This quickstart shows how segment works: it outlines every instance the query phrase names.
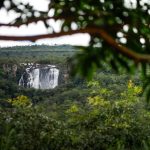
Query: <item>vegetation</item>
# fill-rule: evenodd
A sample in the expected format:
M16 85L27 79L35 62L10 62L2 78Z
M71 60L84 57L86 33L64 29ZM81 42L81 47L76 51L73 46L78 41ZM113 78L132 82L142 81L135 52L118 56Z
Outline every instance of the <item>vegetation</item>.
M59 64L63 63L65 66L66 57L70 57L74 55L76 51L78 50L73 47L68 45L56 46L38 45L39 46L35 45L31 46L24 46L6 47L0 48L0 63L1 65L5 63L8 64L15 64L32 62L37 63L44 63L49 64L47 63L53 64L53 63L61 65Z
M136 1L128 0L95 0L94 2L91 0L79 0L81 1L73 0L55 0L48 1L47 5L47 9L45 11L41 11L33 6L30 2L28 3L21 1L17 2L13 0L1 0L0 5L0 9L4 9L8 12L13 11L17 17L12 21L6 24L2 23L1 22L0 26L15 27L19 27L22 25L28 25L34 22L42 21L50 33L38 35L26 36L15 36L7 35L9 36L0 35L0 40L13 40L17 41L24 40L28 40L34 42L39 39L48 38L60 37L60 36L76 34L77 33L87 33L90 37L90 41L88 47L80 47L82 51L76 58L73 62L73 68L77 71L84 76L91 77L91 74L98 68L105 68L104 64L108 64L118 71L126 70L128 72L134 72L134 70L138 70L140 68L142 71L142 75L144 78L144 87L148 93L149 93L150 89L149 85L150 79L148 70L149 68L150 57L149 52L150 36L150 30L149 26L150 18L150 5L149 0L134 0ZM55 27L51 25L49 20L60 23L60 31L58 32L55 31ZM150 94L147 95L148 98Z
M149 1L140 1L136 0L134 4L132 1L126 1L122 0L116 1L106 0L96 0L94 4L92 0L78 2L74 0L64 0L50 1L48 4L48 9L44 12L37 10L29 3L27 4L22 1L18 2L7 0L7 3L3 0L1 2L0 8L5 8L8 12L12 10L19 15L14 20L14 22L6 24L1 24L1 26L13 26L18 27L23 24L27 25L33 22L43 21L46 27L47 28L51 28L53 32L49 34L38 36L33 35L33 36L16 37L14 36L1 36L1 39L6 40L26 40L35 41L38 39L50 37L52 38L55 37L72 34L79 33L89 33L91 37L90 45L93 49L95 44L101 44L99 50L105 48L106 51L110 51L110 45L114 48L120 53L136 61L144 62L145 61L149 61L149 57L145 57L145 55L140 55L142 48L146 53L148 49L149 40L148 42L149 36ZM55 33L55 31L51 25L46 21L50 19L62 21L61 29L59 34ZM53 11L53 14L50 18L49 11ZM127 47L122 46L121 48L118 44L121 43ZM117 39L119 43L117 44L114 39ZM110 30L109 35L106 29ZM109 46L109 48L105 43L106 41ZM142 17L142 20L138 19ZM125 41L121 38L126 39ZM140 39L142 35L142 40ZM144 45L144 47L141 46Z
M18 97L12 101L7 100L12 106L12 108L1 108L0 113L2 114L0 120L1 130L0 145L0 149L9 149L20 150L18 149L27 150L25 149L31 150L38 149L36 150L59 149L112 149L116 150L133 149L143 149L147 150L149 147L149 136L150 130L149 126L150 122L150 114L148 108L145 107L145 104L142 100L140 95L142 90L140 86L135 86L131 80L126 85L126 90L119 93L119 97L115 99L111 97L114 93L106 88L102 88L97 81L92 81L87 84L88 91L88 95L85 102L81 103L81 99L78 100L74 98L74 102L67 99L64 103L59 104L54 103L48 106L47 104L34 105L30 105L30 101L27 97L23 96Z
M0 72L0 150L46 150L52 149L61 150L73 150L77 149L86 150L96 149L109 150L140 150L142 149L147 150L150 146L150 141L149 137L150 131L150 117L149 106L146 104L142 95L143 90L141 86L141 80L136 76L129 76L126 74L117 74L107 66L104 70L96 71L92 81L88 81L79 77L70 78L67 82L62 84L54 89L44 90L38 90L30 88L23 88L18 86L17 82L21 74L22 68L19 67L15 78L12 73L8 73L3 70L3 64L13 65L13 60L11 64L6 56L1 56L7 60L1 61ZM65 51L60 54L60 58L57 52L57 57L50 58L54 60L54 65L56 60L56 64L59 65L58 60L55 58L59 57L60 66L65 66L65 67L59 69L65 69L66 63L65 59L73 55L74 51L71 54L62 56ZM18 56L19 56L18 50L14 51L15 55L10 57L12 60ZM26 59L22 57L15 61L14 63L18 62L18 64ZM35 59L39 62L41 61L38 55ZM34 48L30 55L31 59L33 54ZM6 49L2 49L2 51L8 51L7 47ZM51 55L55 54L55 50Z
M150 57L149 53L150 37L150 30L149 26L150 18L150 5L149 1L139 0L132 1L128 0L58 0L50 0L46 11L37 10L29 3L24 3L23 1L7 0L0 0L0 9L4 8L7 12L12 11L17 16L13 21L6 24L0 22L0 26L17 27L35 22L42 21L50 33L39 35L22 36L0 35L0 40L28 40L34 42L39 39L46 38L51 38L80 33L87 33L90 37L89 45L86 47L78 47L80 50L73 59L68 59L69 68L88 78L92 78L93 73L96 73L92 82L88 82L78 77L69 80L64 85L52 90L23 89L16 84L18 76L14 77L11 73L5 72L0 67L0 150L44 150L55 149L68 150L72 149L87 150L95 149L106 150L146 150L150 149L150 116L149 107L143 100L142 92L145 90L147 94L147 101L150 96L150 78L149 67ZM43 54L35 50L33 45L31 53L34 55L29 55L24 47L23 51L15 51L1 50L0 64L7 63L12 64L13 60L16 59L16 54L21 57L15 63L20 63L24 58L24 62L38 62L63 64L66 55L58 59L56 52L49 55L49 51L44 53L48 56L40 60ZM56 33L54 28L48 21L60 22L60 31ZM142 74L142 81L136 77L130 78L123 72ZM123 73L118 76L110 69L110 65L115 71ZM54 58L49 61L50 56ZM105 71L100 70L95 71L100 68ZM141 82L144 83L142 89Z

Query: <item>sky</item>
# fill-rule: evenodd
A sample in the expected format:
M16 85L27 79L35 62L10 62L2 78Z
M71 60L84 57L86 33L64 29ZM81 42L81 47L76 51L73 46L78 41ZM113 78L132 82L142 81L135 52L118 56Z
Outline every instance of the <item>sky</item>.
M0 41L0 47L14 46L17 45L24 45L41 44L54 45L59 44L57 45L63 44L78 45L87 46L90 40L90 36L87 34L76 34L76 35L60 37L59 38L47 39L37 40L35 43L26 41L21 42L9 41ZM43 23L40 20L37 24L31 23L29 26L23 25L18 28L16 27L0 27L0 35L12 35L19 36L44 34L48 33L48 31L45 27ZM49 2L49 0L14 0L17 2L21 1L25 3L31 2L29 3L34 6L35 9L39 10L44 11L48 9L47 7ZM12 11L11 10L8 14L5 9L1 9L0 12L0 23L8 23L12 21L13 19L17 17L17 15ZM53 26L55 31L58 32L59 32L60 27L59 29L60 22L54 22L52 19L49 23ZM130 7L130 3L128 2L132 2L133 3L133 7L136 7L136 0L125 0L125 5L128 7ZM145 2L149 1L150 3L150 0L141 0L141 2ZM53 15L53 11L52 11L48 14L51 16Z
M14 46L18 45L26 45L39 44L54 45L59 44L57 45L64 44L76 45L80 45L87 46L90 39L90 36L87 34L75 34L77 35L58 37L60 38L47 39L37 40L35 43L26 41L1 41L0 39L0 47ZM14 36L33 35L44 34L48 33L48 31L45 27L43 23L40 20L37 24L31 23L29 26L23 25L18 28L16 27L0 27L0 35L16 35ZM25 3L30 2L30 4L34 6L35 9L43 11L48 9L47 6L49 0L20 0L22 1ZM0 12L0 23L8 23L12 21L13 19L17 17L17 15L12 11L8 13L7 13L5 9L1 9ZM52 19L49 23L53 26L55 31L58 32L59 30L59 22L54 22ZM50 12L50 15L53 15L53 12ZM19 0L15 0L18 1L20 1Z

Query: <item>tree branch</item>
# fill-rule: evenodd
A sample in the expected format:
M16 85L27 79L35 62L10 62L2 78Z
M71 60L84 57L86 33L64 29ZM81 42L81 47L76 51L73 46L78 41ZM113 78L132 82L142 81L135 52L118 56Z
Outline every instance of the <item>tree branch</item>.
M84 33L95 34L99 36L99 37L104 39L112 48L112 50L118 51L117 52L122 54L138 63L139 62L150 62L150 55L146 54L142 54L135 52L132 50L116 42L111 35L108 34L104 29L95 27L88 27L84 29L72 30L71 30L67 32L61 31L63 32L47 34L31 36L0 36L0 40L5 40L22 41L24 40L33 41L33 42L39 39L49 38L53 38L63 36L75 34L80 33Z
M124 55L133 60L137 63L142 62L150 62L150 55L148 54L141 54L134 51L122 45L117 43L105 30L101 29L100 29L97 31L104 40L111 46L113 47L111 48L115 48L116 51Z
M64 31L57 33L44 34L40 35L28 36L2 36L1 34L0 39L1 40L5 40L9 41L7 40L18 41L30 41L34 42L39 39L49 38L53 38L63 36L75 34L80 33L87 33L85 29L81 29L79 30L73 30L66 32L62 32Z
M37 23L39 21L46 21L50 19L55 19L53 20L62 19L68 19L64 17L39 17L37 18L31 18L24 22L23 21L11 24L11 23L6 24L4 23L0 23L0 28L1 26L10 27L18 27L22 25L27 25L31 23Z

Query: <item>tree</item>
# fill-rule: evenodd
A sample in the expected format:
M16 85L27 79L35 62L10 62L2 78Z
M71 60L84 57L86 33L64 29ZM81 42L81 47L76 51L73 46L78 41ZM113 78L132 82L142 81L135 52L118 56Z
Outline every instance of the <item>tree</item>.
M82 53L78 54L77 57L81 65L77 65L78 61L74 61L74 66L80 66L76 69L84 75L90 75L95 68L105 67L103 62L110 64L115 69L119 71L122 65L128 72L132 72L135 69L141 67L143 77L146 79L145 86L150 92L150 87L148 83L150 82L150 76L147 71L149 67L150 59L150 53L149 49L150 43L150 4L149 0L136 0L133 4L131 0L75 0L51 0L48 6L48 10L44 12L36 10L29 4L25 4L21 2L17 2L12 0L1 0L0 5L1 9L3 6L8 11L12 10L19 15L13 22L6 24L0 24L0 26L14 26L18 27L25 23L27 25L33 22L43 21L46 27L52 29L52 33L48 34L28 36L0 36L0 40L24 40L35 41L39 39L46 38L51 38L58 37L66 35L70 35L78 33L87 33L91 36L90 42L88 47L79 47L83 49ZM52 19L56 21L61 21L61 31L56 33L53 28L49 25L48 20ZM54 11L54 15L50 16L48 15L50 11Z

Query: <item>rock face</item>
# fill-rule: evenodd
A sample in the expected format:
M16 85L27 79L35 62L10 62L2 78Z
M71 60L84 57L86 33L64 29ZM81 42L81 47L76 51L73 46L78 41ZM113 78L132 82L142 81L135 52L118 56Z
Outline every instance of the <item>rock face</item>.
M16 77L17 67L17 65L15 64L11 65L5 64L3 64L3 68L4 72L8 74L12 74L13 77Z
M22 75L19 81L19 85L25 87L39 89L52 89L59 85L58 84L59 70L55 67L57 66L51 65L47 65L33 64L29 64L31 65L27 65L27 67L25 71Z

